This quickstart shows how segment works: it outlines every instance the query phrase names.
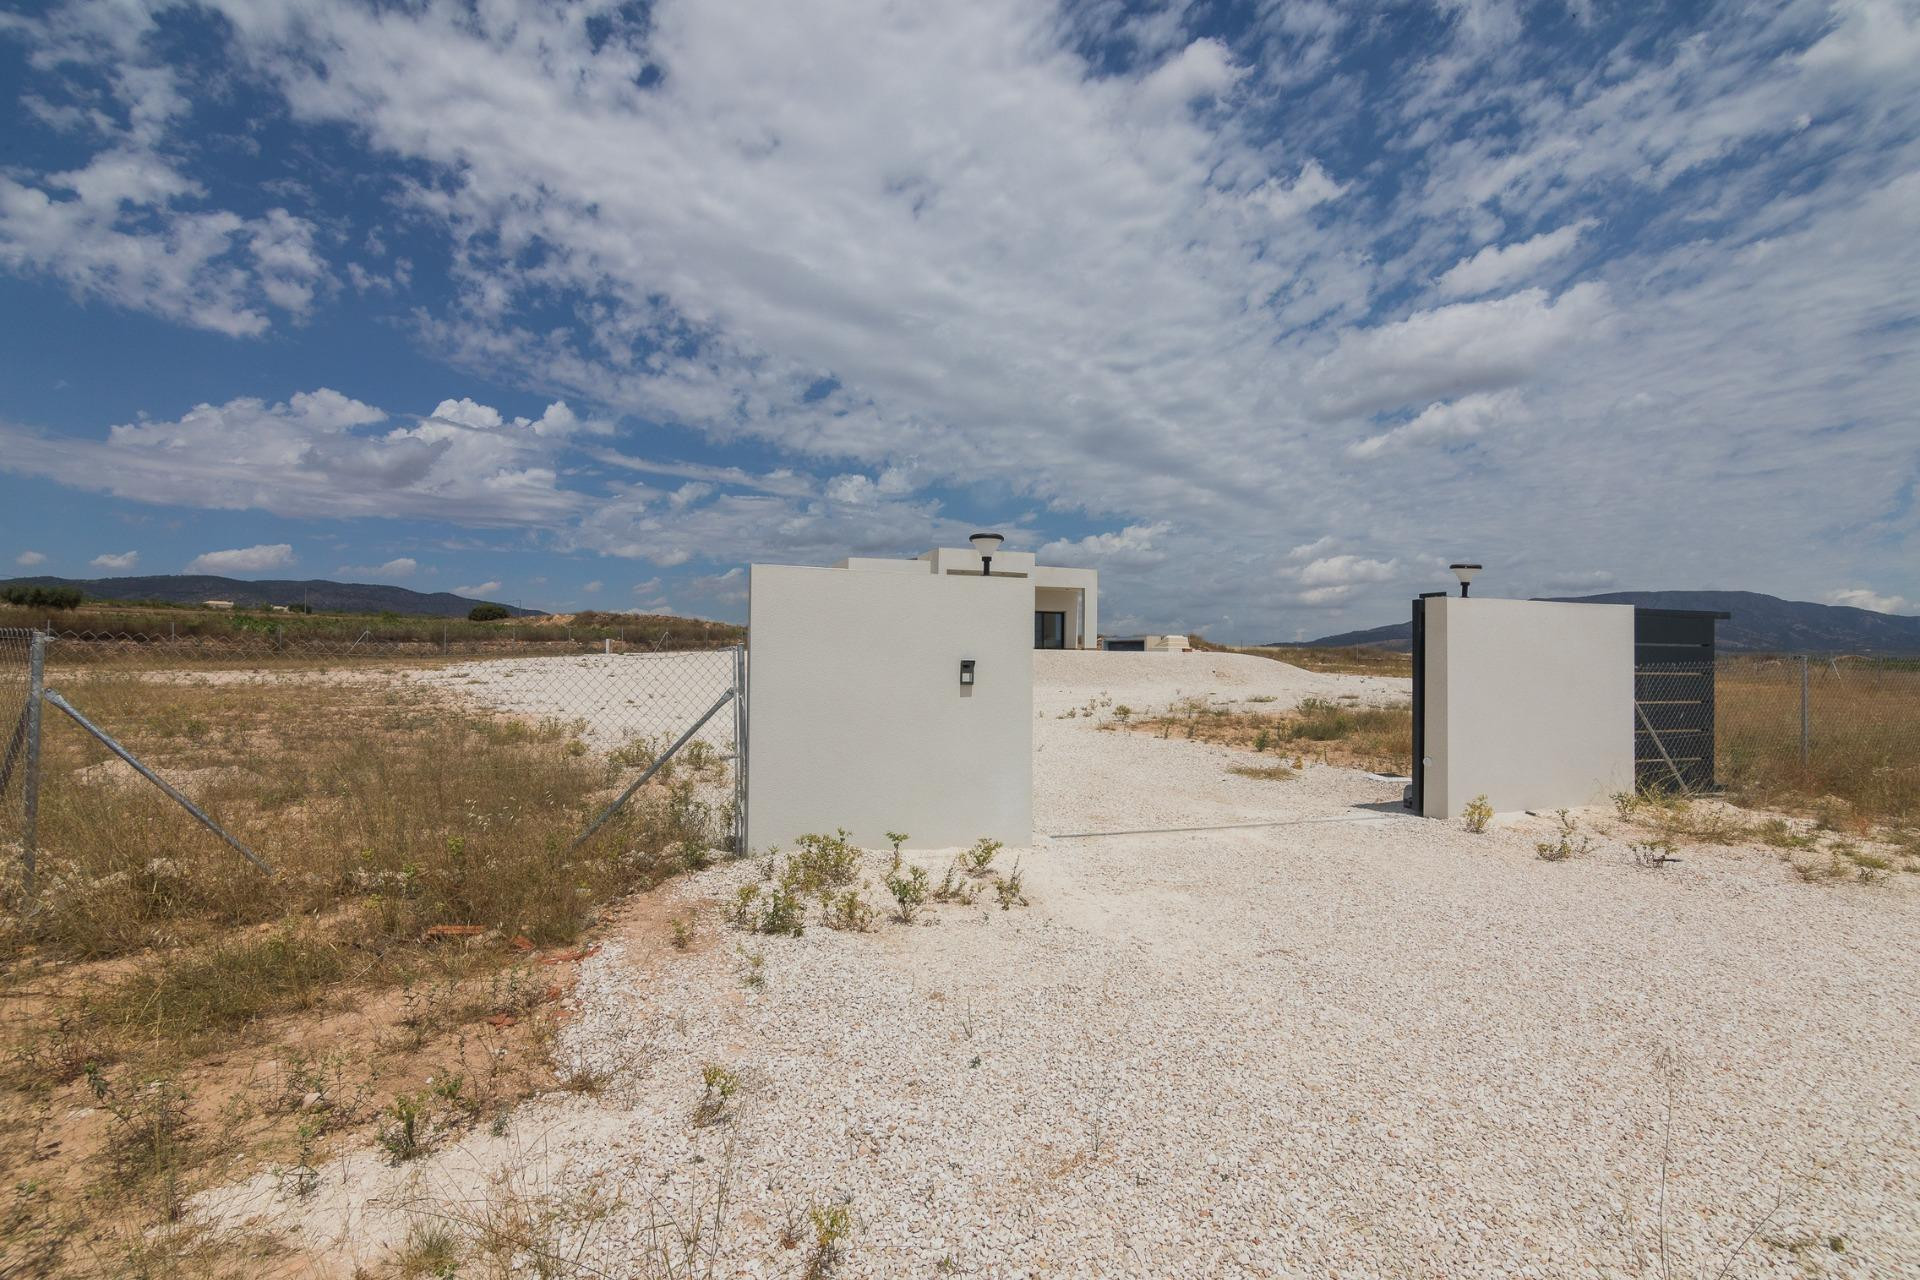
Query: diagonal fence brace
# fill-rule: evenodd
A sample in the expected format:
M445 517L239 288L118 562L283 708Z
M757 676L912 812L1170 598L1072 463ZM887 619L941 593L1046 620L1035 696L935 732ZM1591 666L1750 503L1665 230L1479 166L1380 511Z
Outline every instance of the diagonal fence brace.
M647 782L716 714L736 696L737 690L730 688L660 756L571 843L570 848L577 848L589 839L627 803L630 798Z
M202 824L225 841L260 870L269 875L275 874L272 867L222 827L179 790L160 777L105 731L94 724L53 689L46 689L42 695L45 701L63 712L177 803Z
M1636 700L1635 709L1639 721L1653 741L1663 760L1673 775L1678 786L1683 793L1689 793L1691 789L1666 748L1658 732L1653 726L1642 705Z

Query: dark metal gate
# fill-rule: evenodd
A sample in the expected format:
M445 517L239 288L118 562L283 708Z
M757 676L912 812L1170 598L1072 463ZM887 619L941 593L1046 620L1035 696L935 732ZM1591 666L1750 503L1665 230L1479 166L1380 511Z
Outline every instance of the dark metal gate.
M1731 617L1725 612L1673 610L1635 607L1635 770L1637 788L1697 792L1715 788L1715 629L1717 620Z

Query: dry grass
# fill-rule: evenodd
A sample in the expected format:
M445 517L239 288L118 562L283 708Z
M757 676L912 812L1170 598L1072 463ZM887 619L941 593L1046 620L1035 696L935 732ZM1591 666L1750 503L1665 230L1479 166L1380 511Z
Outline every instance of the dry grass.
M728 820L693 778L644 790L636 806L578 852L567 846L620 776L609 761L577 750L572 725L529 723L465 710L441 695L368 681L161 682L100 673L63 678L62 691L276 866L267 878L63 719L48 722L38 894L28 903L10 863L0 927L0 1158L20 1183L0 1235L0 1274L260 1274L226 1241L216 1248L179 1219L184 1196L209 1179L267 1163L310 1170L322 1144L388 1124L397 1108L414 1110L423 1142L502 1110L527 1091L552 1084L543 1063L558 970L538 949L572 944L611 902L704 858Z
M1841 660L1809 668L1809 752L1803 765L1800 750L1800 666L1794 661L1722 657L1716 679L1717 779L1736 803L1806 813L1843 803L1859 821L1920 828L1920 662Z
M1380 675L1410 678L1412 673L1411 654L1372 646L1315 647L1303 646L1273 646L1239 647L1214 644L1199 636L1192 636L1189 641L1195 649L1213 652L1226 652L1268 658L1311 671L1341 674Z
M1160 715L1130 719L1124 727L1165 737L1215 743L1254 751L1272 751L1290 760L1319 762L1404 775L1411 766L1411 710L1409 706L1368 707L1320 699L1307 699L1288 712L1248 712L1209 704L1204 699L1187 699ZM1257 776L1281 776L1263 772Z

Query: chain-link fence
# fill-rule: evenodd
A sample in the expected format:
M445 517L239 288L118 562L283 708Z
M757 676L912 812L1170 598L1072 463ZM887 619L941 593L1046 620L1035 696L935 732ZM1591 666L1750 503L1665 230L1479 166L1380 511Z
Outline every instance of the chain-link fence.
M1901 819L1920 815L1920 659L1882 659L1851 657L1755 657L1722 654L1716 663L1645 665L1637 672L1636 759L1641 785L1699 790L1715 786L1742 802L1792 806L1843 805L1870 819Z
M627 640L395 639L301 635L273 629L217 636L73 632L45 635L44 732L81 740L97 764L109 753L148 778L217 835L250 852L219 829L219 797L234 797L234 772L247 770L249 752L287 750L289 726L298 711L310 741L314 706L338 707L320 716L364 717L368 708L407 707L407 716L385 718L406 733L410 724L448 717L553 741L582 761L605 760L607 787L577 828L553 836L577 844L648 787L679 786L719 819L719 844L745 850L745 654L743 646L666 650ZM29 660L35 633L0 629L0 730L19 740L7 757L12 782L0 798L0 839L33 853L23 814L28 801ZM432 732L418 737L418 750L435 750ZM257 852L270 863L275 851L262 845Z
M0 846L25 845L29 798L35 779L31 776L30 743L33 716L32 679L33 632L25 629L0 627Z

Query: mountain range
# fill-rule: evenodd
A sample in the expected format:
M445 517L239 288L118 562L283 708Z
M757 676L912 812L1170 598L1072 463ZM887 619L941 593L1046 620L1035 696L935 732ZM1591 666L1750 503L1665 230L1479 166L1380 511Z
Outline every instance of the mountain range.
M424 593L397 586L313 580L241 580L211 575L154 575L83 580L41 576L0 580L0 587L17 586L78 587L90 601L162 601L175 604L197 604L210 599L228 600L237 605L254 606L309 604L314 610L356 613L383 613L464 618L475 605L486 602L447 592ZM503 605L514 616L538 616L541 611Z
M1648 608L1726 612L1732 616L1717 623L1716 644L1722 650L1754 652L1834 652L1903 655L1920 654L1920 617L1882 613L1855 607L1792 601L1765 594L1740 591L1626 591L1579 597L1557 597L1552 599L1578 603L1628 604ZM1384 626L1336 634L1305 642L1304 647L1374 646L1402 650L1410 648L1411 622L1404 621ZM1274 647L1293 647L1283 642Z

